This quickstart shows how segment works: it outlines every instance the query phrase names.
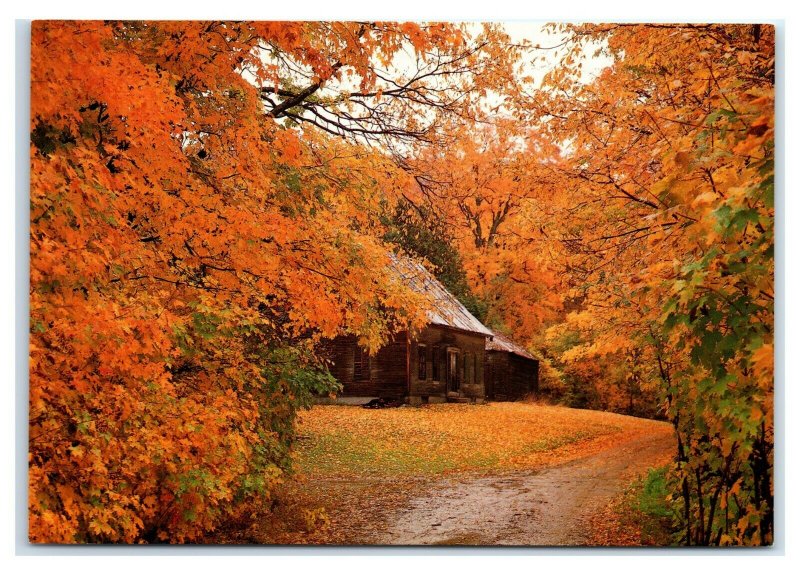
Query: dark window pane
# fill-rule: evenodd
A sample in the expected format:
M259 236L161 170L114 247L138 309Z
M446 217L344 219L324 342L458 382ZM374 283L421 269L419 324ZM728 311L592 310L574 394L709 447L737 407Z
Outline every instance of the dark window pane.
M438 346L433 346L431 353L431 358L432 366L431 364L432 380L435 381L440 381L440 354Z
M361 381L369 379L370 363L370 358L366 349L359 346L357 346L354 351L354 381Z

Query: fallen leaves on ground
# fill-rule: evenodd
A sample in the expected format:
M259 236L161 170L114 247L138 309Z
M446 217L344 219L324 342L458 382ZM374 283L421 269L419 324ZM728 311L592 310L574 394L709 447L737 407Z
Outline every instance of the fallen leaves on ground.
M588 530L589 534L587 544L591 546L616 547L667 546L672 544L672 528L669 518L660 517L642 505L642 496L645 489L646 473L628 477L632 480L624 491L609 501L602 511L589 518ZM666 454L650 471L650 473L665 466L670 462Z
M296 454L298 471L312 479L319 477L358 477L428 476L456 472L472 472L541 467L571 460L603 449L603 445L612 445L620 436L631 437L668 424L610 413L524 403L493 403L484 405L445 404L382 410L367 410L352 406L316 406L299 418Z
M493 403L484 405L447 404L379 410L368 410L352 406L316 406L300 417L295 457L298 475L281 487L276 506L241 524L234 533L229 532L227 542L338 544L369 540L371 535L385 527L390 513L402 508L444 474L455 477L467 474L500 474L526 469L534 470L560 464L613 447L619 443L644 434L664 433L669 424L609 413L524 403ZM318 512L316 524L306 521L306 510Z

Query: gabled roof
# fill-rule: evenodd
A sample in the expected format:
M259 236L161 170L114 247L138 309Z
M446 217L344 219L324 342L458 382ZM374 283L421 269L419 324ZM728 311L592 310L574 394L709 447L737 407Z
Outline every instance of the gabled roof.
M398 272L405 283L416 292L429 297L433 304L432 309L428 311L428 318L431 324L449 327L490 337L494 334L468 311L460 301L453 295L422 265L407 257L390 253L393 267Z
M505 351L529 359L536 359L524 348L507 337L497 333L493 333L494 337L486 340L486 350L495 351Z

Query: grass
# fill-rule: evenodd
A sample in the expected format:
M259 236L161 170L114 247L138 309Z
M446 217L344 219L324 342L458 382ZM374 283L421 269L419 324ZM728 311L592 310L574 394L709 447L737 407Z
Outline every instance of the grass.
M673 514L666 500L668 494L666 477L667 466L649 469L646 476L631 483L624 494L611 503L604 514L595 518L592 529L591 544L605 546L655 546L659 547L675 545L674 530L672 522Z
M637 512L636 517L642 540L644 545L655 545L659 546L670 545L672 541L672 512L666 500L668 493L666 476L667 467L652 469L634 492L637 494L633 501L633 507Z
M455 468L455 462L448 458L438 456L428 457L412 446L404 447L400 446L388 447L373 438L361 437L341 430L311 434L308 443L301 441L300 445L298 466L302 471L323 475L335 475L341 472L354 474L365 473L383 475L395 475L407 473L426 474L437 474ZM478 462L470 462L474 465Z
M298 470L306 476L331 477L361 476L394 478L408 476L431 476L451 472L532 468L579 456L583 449L604 440L611 441L620 431L629 434L654 423L614 414L524 403L497 403L485 405L447 404L377 410L368 410L353 406L316 406L300 416L295 456Z

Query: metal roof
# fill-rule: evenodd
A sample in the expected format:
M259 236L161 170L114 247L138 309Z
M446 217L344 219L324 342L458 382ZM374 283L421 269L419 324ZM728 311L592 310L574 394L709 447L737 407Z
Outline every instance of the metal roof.
M423 265L405 256L390 253L393 268L398 272L405 283L416 292L429 297L434 306L427 313L430 323L476 333L490 337L494 334L468 311L461 302L444 287Z
M511 353L530 359L535 359L528 351L507 337L497 333L493 333L493 339L487 339L486 346L486 350L497 351L503 351Z

